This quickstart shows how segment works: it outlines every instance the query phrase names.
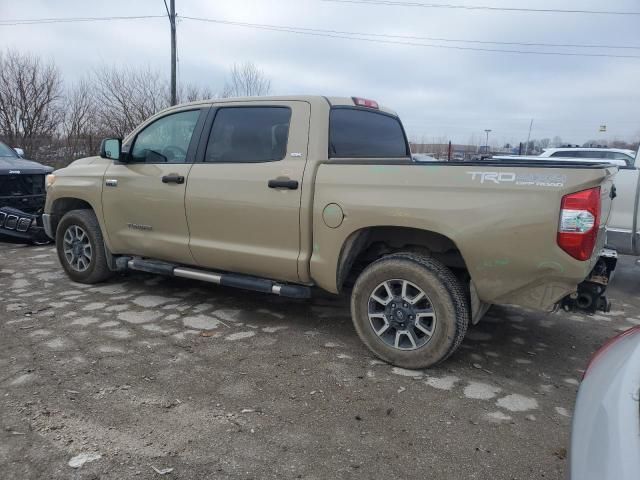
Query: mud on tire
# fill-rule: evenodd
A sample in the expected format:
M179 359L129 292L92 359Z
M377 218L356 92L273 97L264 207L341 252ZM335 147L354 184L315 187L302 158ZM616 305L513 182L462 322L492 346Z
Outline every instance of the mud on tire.
M414 253L398 253L383 257L369 265L359 276L352 292L351 305L352 318L358 335L368 348L381 359L400 367L414 369L430 367L447 359L460 345L468 327L470 316L467 294L461 283L447 267L435 259ZM401 334L398 340L398 330Z

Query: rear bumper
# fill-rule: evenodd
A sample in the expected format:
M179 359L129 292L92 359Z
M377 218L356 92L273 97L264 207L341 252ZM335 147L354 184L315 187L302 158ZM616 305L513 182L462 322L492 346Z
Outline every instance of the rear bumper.
M18 243L46 242L48 240L42 222L42 215L27 213L15 208L9 207L2 207L0 210L0 236L3 240Z

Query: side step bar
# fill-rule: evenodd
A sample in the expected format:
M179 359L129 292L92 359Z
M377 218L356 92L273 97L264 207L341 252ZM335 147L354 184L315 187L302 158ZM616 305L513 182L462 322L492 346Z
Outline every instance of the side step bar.
M116 261L119 270L130 269L155 274L173 276L203 281L220 285L265 293L269 293L291 298L311 298L311 290L308 286L277 283L272 280L256 277L231 273L218 273L197 269L178 266L165 262L127 257L119 257Z

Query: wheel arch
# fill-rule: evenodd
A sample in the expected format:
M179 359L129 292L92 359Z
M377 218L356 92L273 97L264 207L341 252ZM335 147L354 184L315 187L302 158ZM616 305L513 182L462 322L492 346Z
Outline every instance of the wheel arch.
M453 240L445 235L437 232L417 228L398 226L372 226L359 229L350 234L342 245L336 269L336 287L339 292L369 264L385 255L397 252L413 252L436 258L453 271L459 277L468 283L469 275L468 269L461 252Z
M54 200L52 203L50 212L51 216L51 222L52 232L55 234L59 222L66 213L73 210L81 210L86 209L93 210L97 217L99 218L98 212L96 210L88 201L78 198L72 197L62 197Z

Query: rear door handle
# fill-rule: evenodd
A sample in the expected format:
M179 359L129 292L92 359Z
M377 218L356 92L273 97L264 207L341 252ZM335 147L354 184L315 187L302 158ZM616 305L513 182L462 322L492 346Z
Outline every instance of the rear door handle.
M166 175L162 177L162 182L165 183L170 183L183 184L185 179L184 176L182 176L175 174L169 174L171 175Z
M299 183L297 180L293 180L286 178L279 178L273 179L268 181L268 188L281 189L279 188L285 189L289 189L294 190L298 189Z

